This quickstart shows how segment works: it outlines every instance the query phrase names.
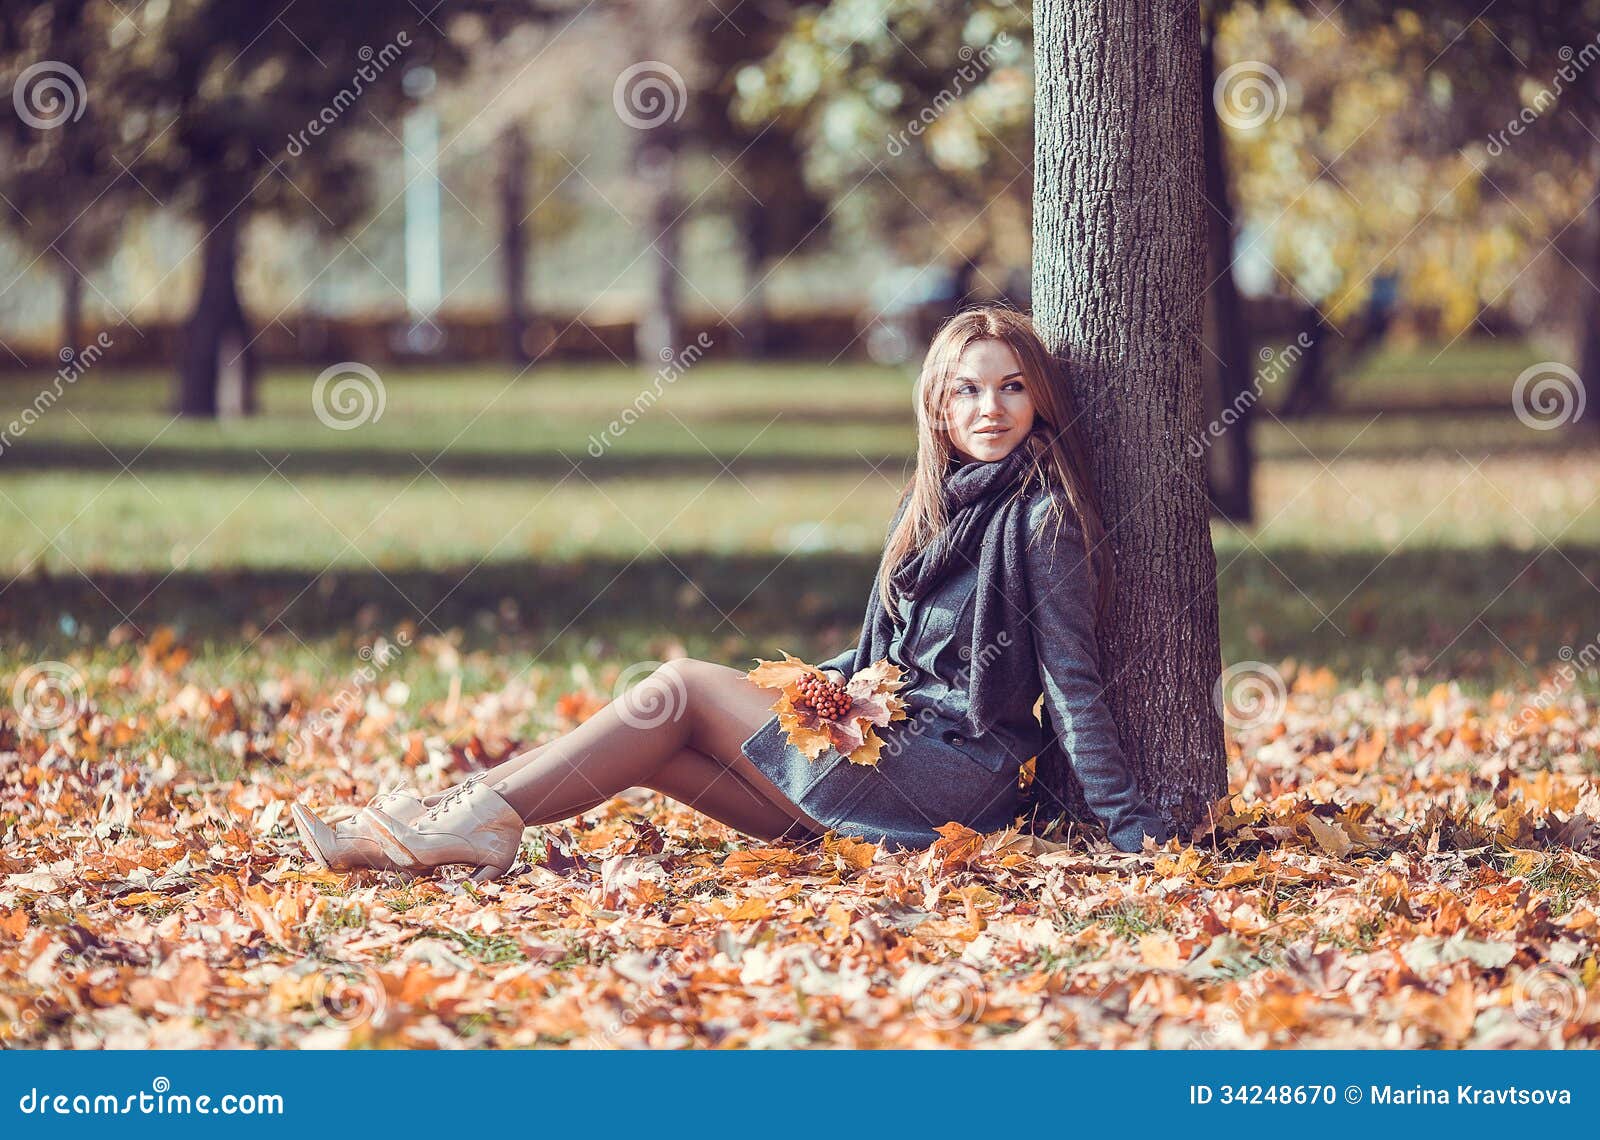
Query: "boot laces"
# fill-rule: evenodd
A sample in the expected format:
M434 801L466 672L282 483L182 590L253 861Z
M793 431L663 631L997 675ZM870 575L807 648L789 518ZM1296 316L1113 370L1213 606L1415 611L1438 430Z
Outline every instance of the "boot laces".
M451 804L467 795L482 779L482 773L475 773L464 781L450 788L441 799L430 808L427 814L429 818L436 819L440 817Z

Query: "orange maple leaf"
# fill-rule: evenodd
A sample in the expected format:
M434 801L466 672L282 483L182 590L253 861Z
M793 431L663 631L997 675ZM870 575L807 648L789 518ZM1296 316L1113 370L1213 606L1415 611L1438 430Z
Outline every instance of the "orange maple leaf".
M762 687L777 689L779 694L772 707L789 742L809 760L815 761L830 747L854 764L877 765L883 742L873 729L907 718L904 700L895 693L903 685L901 668L883 658L856 673L844 686L852 705L839 717L825 716L807 704L796 704L802 677L825 678L821 670L782 650L783 660L773 661L757 658L758 665L747 672L747 678Z

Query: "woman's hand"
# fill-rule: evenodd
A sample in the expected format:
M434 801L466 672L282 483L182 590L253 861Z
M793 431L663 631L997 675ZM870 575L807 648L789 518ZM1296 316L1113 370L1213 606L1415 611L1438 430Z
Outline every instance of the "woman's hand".
M848 678L841 672L834 669L824 669L822 672L824 677L833 684L843 687L847 684Z

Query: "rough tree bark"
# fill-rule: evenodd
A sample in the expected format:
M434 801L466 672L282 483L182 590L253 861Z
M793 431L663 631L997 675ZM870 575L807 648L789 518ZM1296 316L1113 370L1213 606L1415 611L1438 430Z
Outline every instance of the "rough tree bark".
M1186 447L1201 429L1201 307L1206 259L1202 156L1199 18L1196 5L1180 0L1034 0L1036 78L1033 287L1034 316L1047 344L1063 359L1076 399L1117 573L1114 604L1099 633L1106 697L1141 785L1184 830L1207 822L1210 809L1227 791L1222 725L1212 694L1221 667L1215 557L1210 538L1204 462ZM1066 800L1068 773L1040 770L1035 777Z

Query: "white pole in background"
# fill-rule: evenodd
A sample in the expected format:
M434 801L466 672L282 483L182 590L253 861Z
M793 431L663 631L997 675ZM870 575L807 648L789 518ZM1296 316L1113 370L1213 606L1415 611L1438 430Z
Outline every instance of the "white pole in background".
M439 124L437 112L426 99L436 85L433 69L419 66L408 70L403 81L406 93L419 100L418 106L404 117L402 139L405 152L404 233L405 276L405 298L411 326L407 334L408 347L415 351L430 352L439 347L444 336L434 320L443 297L440 187L438 177Z

